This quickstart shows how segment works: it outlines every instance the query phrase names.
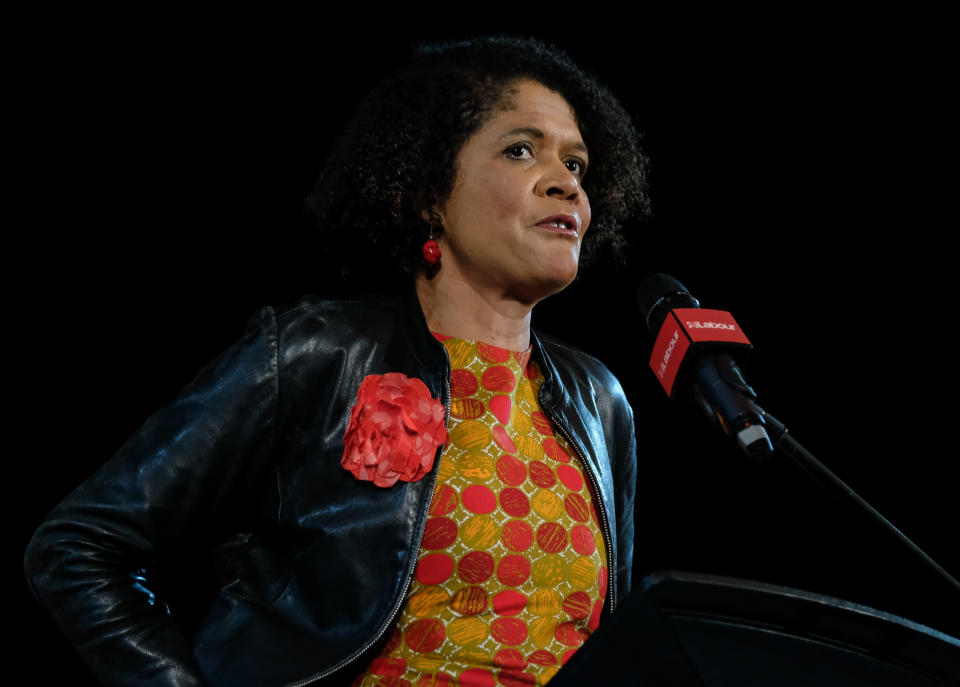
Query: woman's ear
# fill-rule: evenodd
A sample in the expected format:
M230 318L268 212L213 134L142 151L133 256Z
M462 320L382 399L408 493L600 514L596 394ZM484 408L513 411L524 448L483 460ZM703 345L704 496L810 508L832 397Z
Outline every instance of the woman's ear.
M441 213L436 205L435 205L422 211L422 218L429 224L434 227L443 228L443 218Z

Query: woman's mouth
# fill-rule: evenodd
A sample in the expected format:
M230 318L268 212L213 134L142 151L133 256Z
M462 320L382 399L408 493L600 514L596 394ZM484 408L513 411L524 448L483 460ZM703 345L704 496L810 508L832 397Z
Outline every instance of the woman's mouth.
M577 217L572 215L554 215L542 219L534 225L552 232L567 236L576 237L579 235L579 221Z

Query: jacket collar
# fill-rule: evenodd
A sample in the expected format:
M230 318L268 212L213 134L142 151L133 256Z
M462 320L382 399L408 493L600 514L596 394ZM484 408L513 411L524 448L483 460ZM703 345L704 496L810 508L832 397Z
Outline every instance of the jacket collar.
M559 376L556 368L547 352L545 345L535 331L531 329L531 341L533 348L533 357L539 363L544 379L539 396L542 403L549 406L556 406L564 400L564 391L562 386L559 382Z

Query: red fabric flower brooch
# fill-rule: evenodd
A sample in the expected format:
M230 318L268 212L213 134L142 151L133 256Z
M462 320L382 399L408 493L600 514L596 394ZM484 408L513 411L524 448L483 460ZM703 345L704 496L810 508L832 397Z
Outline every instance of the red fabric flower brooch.
M382 375L367 375L361 383L344 437L345 448L341 465L359 480L372 481L376 486L390 487L398 480L410 482L419 480L432 468L437 448L446 440L445 409L440 401L432 397L428 388L421 380L408 377L401 373L389 373Z

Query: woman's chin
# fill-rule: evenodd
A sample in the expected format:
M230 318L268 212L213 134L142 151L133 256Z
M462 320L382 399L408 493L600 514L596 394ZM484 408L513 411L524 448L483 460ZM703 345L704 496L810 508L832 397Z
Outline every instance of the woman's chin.
M531 289L534 296L531 300L538 301L562 291L574 281L578 272L578 264L574 261L567 261L549 265L547 269L539 270L537 278Z

